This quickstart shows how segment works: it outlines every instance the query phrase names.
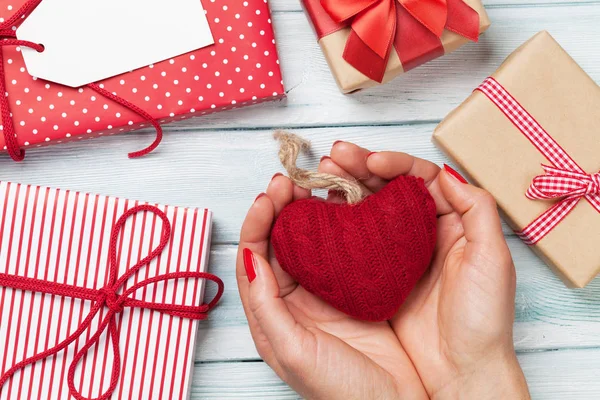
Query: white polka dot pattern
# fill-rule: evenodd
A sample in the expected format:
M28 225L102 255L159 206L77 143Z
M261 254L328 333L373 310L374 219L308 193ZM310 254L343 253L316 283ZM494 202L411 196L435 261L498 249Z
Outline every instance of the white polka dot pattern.
M147 111L162 124L178 120L281 98L285 97L267 0L202 0L215 41L214 45L102 81L100 86ZM25 148L130 131L149 126L140 116L86 88L75 89L44 81L28 74L18 47L3 46L8 100L18 139L19 145ZM0 0L0 20L9 18L26 0ZM0 149L4 148L4 138L0 134Z

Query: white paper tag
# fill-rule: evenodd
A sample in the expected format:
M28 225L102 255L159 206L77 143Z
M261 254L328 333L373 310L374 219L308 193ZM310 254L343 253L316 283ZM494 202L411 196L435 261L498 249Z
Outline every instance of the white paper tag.
M43 44L46 49L40 53L28 48L22 50L27 69L32 76L72 87L77 87L108 78L198 49L214 43L205 13L200 0L43 0L17 30L18 39Z

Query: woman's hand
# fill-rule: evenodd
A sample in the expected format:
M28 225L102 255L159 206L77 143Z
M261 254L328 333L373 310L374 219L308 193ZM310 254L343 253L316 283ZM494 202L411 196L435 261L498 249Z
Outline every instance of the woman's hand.
M468 184L459 175L449 168L442 171L434 164L403 153L391 152L372 153L353 144L344 142L333 145L331 157L322 160L319 171L357 179L363 184L365 193L377 192L389 181L400 175L415 175L423 178L436 202L438 213L438 240L436 252L431 267L390 323L401 344L413 363L429 396L434 399L454 398L501 399L529 399L526 383L514 351L512 334L516 280L513 262L503 235L495 202L489 193ZM330 194L331 200L338 200L335 194Z
M250 209L242 229L237 260L237 280L240 294L251 332L259 354L275 371L279 376L304 397L318 399L428 399L427 394L415 369L397 334L388 322L376 323L361 322L345 315L302 288L281 268L272 254L269 237L274 220L284 207L296 199L311 197L310 192L295 187L289 179L283 176L274 176L265 194L258 197Z

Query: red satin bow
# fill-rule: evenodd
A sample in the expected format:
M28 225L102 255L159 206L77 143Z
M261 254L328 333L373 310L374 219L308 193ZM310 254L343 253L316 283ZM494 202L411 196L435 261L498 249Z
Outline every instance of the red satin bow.
M67 379L70 395L79 400L91 400L80 393L76 387L74 381L76 367L88 350L95 345L106 329L113 351L113 364L109 388L94 400L106 400L111 397L119 381L121 365L119 342L119 331L117 327L117 314L121 313L125 307L147 309L182 318L197 320L205 319L208 313L218 302L223 292L223 283L217 276L202 272L180 272L168 273L144 280L128 288L124 288L121 294L117 293L133 275L160 255L170 240L171 228L167 215L155 206L143 205L128 209L119 219L112 229L109 250L109 279L107 285L100 289L93 289L0 273L0 286L85 300L93 302L90 311L74 333L52 348L34 355L14 365L0 377L0 391L6 382L19 370L38 361L58 353L80 338L83 333L88 329L101 308L107 307L108 311L100 322L95 332L75 355L68 371ZM121 276L117 276L118 269L117 252L119 235L128 217L144 211L153 213L164 221L160 244L147 256L129 269ZM218 292L210 303L194 306L150 302L134 299L135 292L151 284L178 279L204 279L214 281L218 286Z
M335 23L351 26L352 31L344 50L344 59L368 77L379 82L382 81L393 44L395 45L405 70L410 69L444 53L440 38L445 28L474 41L479 39L479 14L461 0L320 0L323 8Z

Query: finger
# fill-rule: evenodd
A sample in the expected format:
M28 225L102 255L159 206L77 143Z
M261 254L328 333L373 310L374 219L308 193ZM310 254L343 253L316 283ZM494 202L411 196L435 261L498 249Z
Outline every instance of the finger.
M294 185L293 196L293 201L308 199L313 196L310 190L302 188L296 185Z
M437 240L434 254L430 269L429 270L429 279L433 282L438 281L448 255L451 250L461 239L464 240L464 230L460 216L457 212L453 212L439 217L437 225Z
M250 247L254 252L264 256L268 256L268 249L270 234L275 215L275 206L271 198L264 193L258 196L253 204L250 208L242 225L240 236L240 248ZM237 271L245 277L245 271L243 269Z
M246 248L250 248L257 253L264 254L268 253L268 248L271 225L274 218L274 206L270 199L262 193L255 201L251 207L242 226L236 264L236 276L238 289L243 308L247 318L251 334L254 341L259 352L267 363L270 359L274 359L273 352L269 343L262 332L257 322L249 308L249 279L243 261L243 256L242 249Z
M373 192L379 191L387 184L387 180L371 173L367 166L367 160L372 151L348 142L338 142L333 145L331 152L331 158L335 163Z
M483 244L495 254L507 247L502 230L501 223L495 200L487 191L459 181L456 177L444 170L440 174L439 180L441 189L445 197L449 203L461 217L465 237L469 243L474 243Z
M477 314L504 315L505 321L504 326L511 326L514 319L514 304L516 285L516 275L513 261L501 228L501 223L495 200L488 192L465 183L463 178L450 168L446 166L440 174L440 185L444 194L461 218L465 236L450 250L449 257L458 256L462 262L458 263L449 262L446 266L445 270L452 279L465 283L465 292L471 302L479 306ZM457 249L455 254L452 250Z
M387 180L392 180L399 176L404 175L415 176L423 178L428 189L435 201L438 215L444 215L453 211L453 209L443 195L439 186L438 176L441 169L437 165L429 161L418 158L402 152L378 152L370 155L367 160L367 167L371 173Z
M307 199L311 197L312 195L310 190L302 188L296 185L293 185L293 192L292 201ZM276 173L273 177L271 181L274 181L277 177L284 175L281 173Z
M271 226L274 219L274 205L268 196L264 195L259 195L249 210L245 220L242 226L236 264L236 277L241 300L249 320L250 327L252 328L252 322L249 313L248 302L249 280L243 261L242 249L247 248L257 254L264 255L268 254Z
M256 254L260 254L264 257L269 254L269 243L270 234L275 215L275 206L272 200L266 194L260 194L249 210L241 229L240 240L236 265L236 276L239 293L243 308L247 318L252 337L261 356L276 372L280 373L282 370L276 359L270 343L262 331L256 319L250 309L249 299L250 281L243 260L243 249L248 248ZM286 282L293 279L278 267L281 281Z
M279 214L283 208L292 202L294 197L294 186L290 179L280 174L276 174L269 183L266 193L273 203L274 207L274 211L275 219Z
M254 253L249 249L243 249L244 264L249 276L255 275L249 286L249 309L272 348L277 359L288 363L292 357L296 360L302 353L301 345L306 345L306 341L311 336L296 320L288 308L284 300L280 296L278 283L269 264L264 257Z
M269 184L265 198L270 200L273 207L270 220L266 214L257 218L265 218L257 222L262 224L260 228L264 236L267 223L269 224L267 236L267 249L261 248L258 254L268 259L270 253L268 248L269 242L269 238L274 221L282 210L294 200L294 185L289 178L280 174L275 175ZM281 291L282 296L288 294L295 289L297 285L295 280L286 272L281 267L273 258L273 270ZM259 199L256 206L260 210L261 204L267 199ZM242 242L239 247L242 247Z
M330 158L330 157L326 156L322 158L318 168L318 172L330 174L334 175L350 180L356 180L356 178L350 174L345 170L338 165ZM365 196L372 194L373 192L360 182L358 182L359 186L360 186L362 191Z

